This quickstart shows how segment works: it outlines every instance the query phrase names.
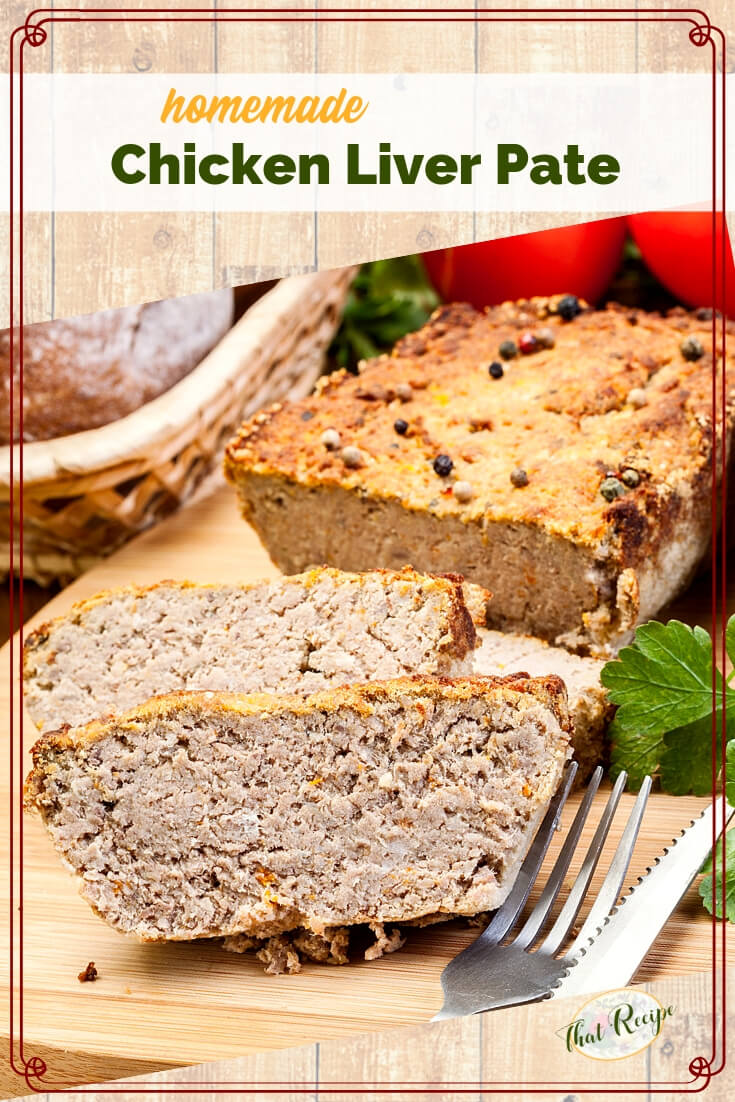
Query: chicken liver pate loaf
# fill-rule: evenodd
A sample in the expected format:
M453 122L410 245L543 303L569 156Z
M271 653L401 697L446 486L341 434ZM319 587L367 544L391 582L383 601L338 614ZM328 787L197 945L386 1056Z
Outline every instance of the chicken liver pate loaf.
M424 328L400 341L391 355L365 363L358 377L340 371L324 378L316 394L298 403L275 406L246 422L226 450L225 471L237 487L244 516L255 527L278 566L289 572L323 561L346 569L411 564L425 571L453 570L492 590L491 627L536 635L572 648L606 650L619 644L689 582L709 543L712 446L712 324L704 315L674 311L666 317L615 306L595 312L569 296L502 304L481 314L463 303L440 307ZM728 437L733 412L727 409Z
M352 574L329 568L250 585L199 585L166 581L146 588L130 587L106 592L73 606L69 613L36 630L26 641L24 656L25 702L33 722L42 730L66 724L76 726L103 715L124 712L155 695L181 690L266 691L314 692L333 684L391 678L413 673L449 676L471 673L476 634L459 577L420 575L410 569ZM467 598L477 616L489 595L471 588Z
M574 758L579 767L576 776L577 785L586 780L597 765L605 763L608 755L607 729L615 711L600 680L600 673L604 663L596 658L580 656L531 636L480 629L478 631L478 644L473 657L473 673L485 676L505 676L516 670L522 670L531 676L544 676L554 674L562 679L567 690L569 710L573 721L572 745Z
M79 877L82 896L113 926L149 941L236 936L267 938L297 930L326 941L335 927L417 921L439 916L470 915L496 907L506 895L542 815L560 779L568 751L570 725L563 683L556 677L532 679L519 675L507 678L411 678L328 690L306 697L259 694L184 693L155 698L124 716L42 736L33 749L34 767L26 782L26 804L39 811L60 855Z

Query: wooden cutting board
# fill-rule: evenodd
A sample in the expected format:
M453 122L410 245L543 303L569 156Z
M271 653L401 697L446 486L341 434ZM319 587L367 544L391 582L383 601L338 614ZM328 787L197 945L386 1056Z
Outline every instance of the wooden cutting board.
M40 1055L49 1066L45 1081L61 1084L93 1082L270 1049L284 1048L356 1033L427 1021L440 1005L439 974L446 963L478 933L457 923L412 932L403 950L376 962L334 967L307 964L297 976L267 977L257 960L224 952L215 944L142 945L111 930L78 898L73 880L62 867L37 818L24 817L23 1026L25 1056ZM72 602L104 588L129 583L149 583L166 577L210 581L248 581L277 573L253 532L239 518L232 489L220 484L205 498L128 545L53 599L31 623L37 623L67 609ZM711 924L694 888L683 902L637 974L640 981L709 969L712 950ZM631 882L704 805L704 800L656 795L651 799L630 874ZM681 618L709 625L709 588L705 578L672 611ZM4 1096L28 1092L25 1083L9 1070L0 1083ZM9 799L8 760L2 755L0 798L7 818ZM95 961L100 976L96 983L80 983L76 977L89 961ZM8 683L4 672L0 689L0 716L7 729ZM0 840L2 866L8 868L8 839L4 831ZM25 732L26 752L35 737L29 720ZM1 980L6 990L9 981L5 951ZM5 920L8 915L8 885L2 899ZM8 647L0 657L3 671L8 670ZM569 822L576 803L573 799L564 819ZM629 808L633 798L625 796L622 808ZM610 852L618 836L613 829Z

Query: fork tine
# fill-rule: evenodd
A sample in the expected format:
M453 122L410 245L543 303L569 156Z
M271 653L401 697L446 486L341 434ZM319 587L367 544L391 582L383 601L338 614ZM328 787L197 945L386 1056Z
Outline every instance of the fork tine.
M589 940L618 900L633 851L652 784L651 777L646 776L643 782L600 890L579 934L566 956L575 956L582 948L586 948Z
M586 896L592 876L597 866L625 785L627 781L627 773L621 772L610 795L601 818L570 893L549 933L539 948L539 952L555 955L568 934Z
M535 941L548 917L561 887L591 807L593 799L598 789L603 773L602 767L598 767L591 778L585 795L580 805L548 879L533 910L512 943L518 948L528 948Z
M495 913L490 923L477 940L487 947L497 944L501 941L512 927L523 908L543 862L547 850L556 828L577 770L577 763L571 760L567 766L561 783L548 808L545 816L522 865L511 891L502 905Z

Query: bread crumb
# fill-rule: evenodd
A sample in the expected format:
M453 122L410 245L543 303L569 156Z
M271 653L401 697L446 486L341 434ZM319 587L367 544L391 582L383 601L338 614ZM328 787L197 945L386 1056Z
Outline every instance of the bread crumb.
M78 974L78 979L80 983L93 982L97 980L99 974L94 962L89 962L84 970Z
M376 939L374 943L365 950L364 957L365 961L374 961L385 955L399 950L405 943L406 938L399 928L394 928L390 933L386 932L385 926L381 923L370 923L370 929Z

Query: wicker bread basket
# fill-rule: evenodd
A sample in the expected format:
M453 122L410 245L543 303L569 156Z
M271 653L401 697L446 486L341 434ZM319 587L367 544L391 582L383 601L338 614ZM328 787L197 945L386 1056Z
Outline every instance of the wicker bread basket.
M227 440L241 419L259 408L284 397L301 397L310 391L323 367L326 350L336 329L353 269L286 278L258 300L190 374L168 391L131 414L104 427L23 446L23 575L46 585L57 579L67 582L130 538L177 508L192 495L206 474L214 467ZM10 487L11 447L0 447L0 572L7 576L10 568ZM17 444L13 449L15 490L15 570L19 566L18 523L21 506L18 478L20 450Z

